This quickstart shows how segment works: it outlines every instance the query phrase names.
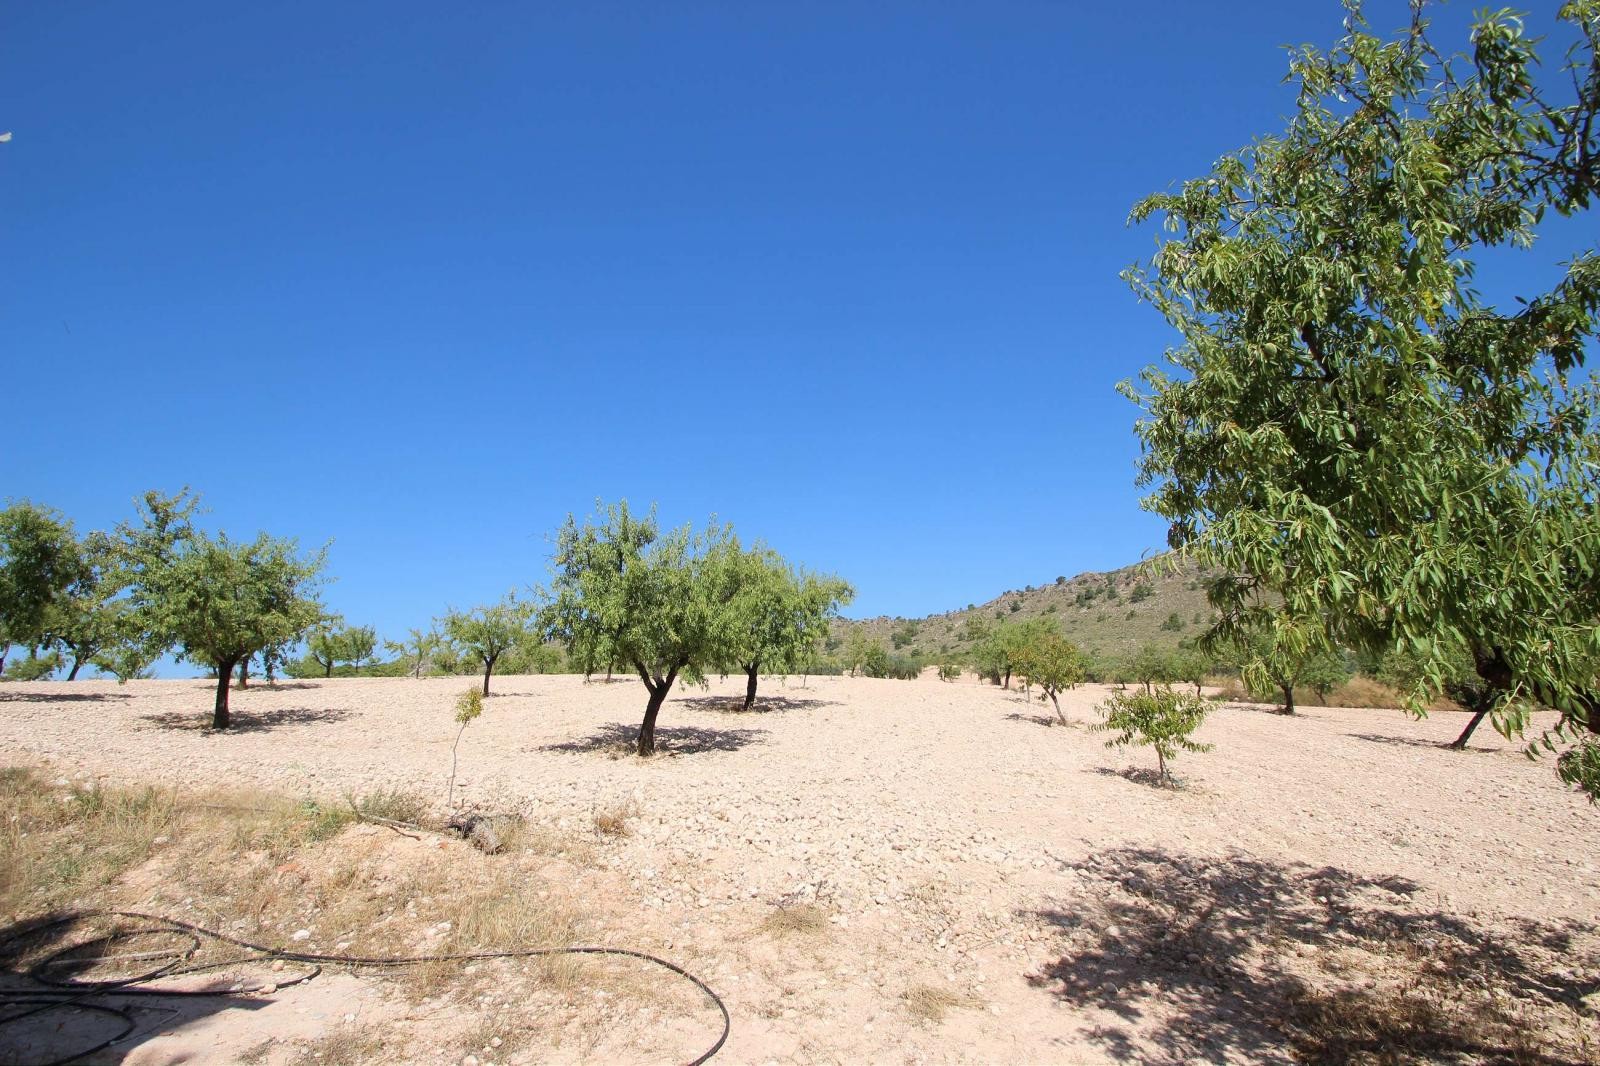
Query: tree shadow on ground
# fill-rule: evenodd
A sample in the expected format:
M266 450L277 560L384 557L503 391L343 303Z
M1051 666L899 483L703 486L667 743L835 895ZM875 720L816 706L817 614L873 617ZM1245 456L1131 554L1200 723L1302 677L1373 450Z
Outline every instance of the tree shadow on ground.
M0 927L0 1063L73 1062L122 1062L143 1043L223 1011L254 1010L270 1004L269 997L224 993L237 981L238 973L201 975L174 979L193 989L204 989L217 994L161 995L153 985L134 995L72 983L125 978L166 964L188 964L184 957L195 941L178 931L137 933L128 939L95 943L95 939L119 927L61 910ZM102 957L130 947L139 949L109 970ZM262 966L257 983L272 982L274 973Z
M1432 740L1421 738L1377 734L1357 733L1347 733L1346 736L1370 742L1430 749L1438 751L1453 751L1464 754L1493 754L1495 749L1472 746L1470 742L1466 747L1459 749L1452 749L1450 740Z
M1052 715L1044 714L1023 714L1016 711L1005 715L1005 720L1024 722L1046 727L1070 728L1076 724L1070 720L1066 723L1062 723L1059 719Z
M1102 766L1092 768L1088 771L1103 776L1119 777L1130 782L1167 791L1183 791L1183 779L1175 775L1169 778L1163 778L1158 769L1142 767L1124 767L1120 769Z
M1513 919L1496 929L1482 928L1461 916L1414 906L1420 886L1397 877L1368 878L1337 868L1274 863L1241 857L1201 858L1147 848L1114 849L1068 867L1081 887L1079 899L1026 914L1055 931L1064 953L1028 976L1030 983L1068 1001L1112 1013L1126 1024L1099 1025L1088 1035L1116 1058L1151 1062L1228 1061L1243 1057L1313 1061L1509 1061L1548 1064L1575 1060L1586 1046L1580 999L1595 987L1596 941L1593 927Z
M131 694L119 692L111 693L66 692L60 693L22 692L10 692L0 687L0 702L33 702L42 703L124 701L132 698Z
M782 696L758 696L754 704L747 712L742 697L709 696L683 697L672 702L694 710L735 714L750 714L773 713L814 709L822 707L840 705L838 701L814 698L793 698Z
M693 727L658 727L655 732L657 754L671 756L696 754L708 752L733 752L754 744L763 743L769 731L758 729L708 729ZM572 754L601 753L616 757L634 754L638 735L638 727L617 723L610 723L586 737L541 746L536 750Z
M290 726L338 722L352 718L351 710L336 708L316 708L302 707L231 713L229 729L223 730L211 730L212 712L164 712L141 715L141 720L150 723L152 727L169 730L227 734L266 731Z

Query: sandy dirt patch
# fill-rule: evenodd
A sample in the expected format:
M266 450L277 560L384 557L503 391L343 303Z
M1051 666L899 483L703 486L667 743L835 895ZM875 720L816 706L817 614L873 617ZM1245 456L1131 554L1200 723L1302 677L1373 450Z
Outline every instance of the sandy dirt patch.
M1400 1045L1418 1056L1495 1061L1517 1051L1515 1030L1532 1024L1543 1061L1592 1060L1600 1033L1584 1001L1600 980L1594 917L1600 901L1600 857L1593 845L1594 809L1486 728L1466 753L1443 750L1460 726L1454 715L1415 722L1394 711L1307 708L1291 719L1249 706L1219 707L1198 735L1216 750L1176 761L1181 790L1151 788L1149 750L1109 750L1087 725L1104 690L1088 685L1062 697L1071 727L1051 726L1049 709L1019 693L974 684L837 678L766 680L755 712L736 713L742 677L678 691L662 712L657 738L665 753L645 762L624 753L645 704L642 684L548 676L502 678L462 741L456 794L484 809L521 812L537 830L586 844L583 859L563 866L593 913L592 934L678 959L710 982L729 1004L734 1026L722 1062L1019 1062L1340 1060ZM200 788L225 784L328 797L398 787L444 802L458 678L296 681L234 693L235 732L208 733L209 682L57 683L0 686L0 763L41 766L66 776ZM306 1030L338 1025L353 991L331 981L294 990ZM251 1023L225 1012L194 1021L189 1036L218 1054L252 1039ZM626 1041L607 1039L596 1060L627 1058ZM696 1021L686 1012L682 1046L693 1047ZM622 833L600 832L605 817L621 819Z

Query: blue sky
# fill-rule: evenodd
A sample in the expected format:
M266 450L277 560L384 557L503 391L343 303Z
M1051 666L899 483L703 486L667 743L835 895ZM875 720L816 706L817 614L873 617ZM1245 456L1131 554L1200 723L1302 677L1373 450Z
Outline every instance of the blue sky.
M1282 44L1335 40L1343 11L1333 0L1228 4L130 4L10 4L0 24L0 172L0 345L7 417L3 495L48 502L90 529L127 517L140 491L189 485L203 494L211 523L239 536L264 530L331 547L330 606L389 635L544 577L549 533L598 498L656 502L669 523L719 516L798 561L851 578L860 591L851 615L924 615L1065 574L1124 565L1162 547L1164 526L1137 508L1133 411L1112 386L1159 357L1170 336L1117 278L1157 237L1124 224L1130 205L1281 124L1292 103ZM1399 25L1403 3L1371 4L1375 24ZM1452 4L1440 22L1461 26L1471 8Z

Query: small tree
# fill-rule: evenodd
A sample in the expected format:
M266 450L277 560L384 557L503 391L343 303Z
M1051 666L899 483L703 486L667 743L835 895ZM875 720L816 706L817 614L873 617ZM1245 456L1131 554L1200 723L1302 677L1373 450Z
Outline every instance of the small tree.
M1205 678L1213 672L1213 659L1198 648L1188 647L1181 649L1170 657L1172 680L1195 685L1195 695L1200 697Z
M793 571L776 553L759 546L743 552L733 540L723 578L730 584L721 616L724 626L722 638L724 661L746 673L747 687L743 709L747 711L754 705L761 670L787 670L803 665L807 653L821 634L825 634L840 605L853 598L853 590L846 582Z
M420 678L440 649L443 639L435 627L425 632L419 629L413 628L408 631L408 636L402 641L386 641L384 647L403 661L409 663L408 672L413 678Z
M1131 679L1144 685L1147 694L1151 693L1155 685L1168 684L1177 679L1175 658L1168 649L1152 644L1145 644L1126 665Z
M452 765L449 783L447 790L447 805L453 805L453 790L457 767L457 754L460 741L467 725L481 715L483 704L483 694L476 688L468 688L458 698L455 705L454 721L459 724L458 732L452 747Z
M938 668L938 675L941 681L950 682L958 680L962 674L962 668L959 663L947 661L940 664Z
M1037 685L1050 700L1061 724L1069 724L1059 704L1058 692L1076 685L1084 679L1085 671L1083 659L1077 647L1055 633L1045 633L1037 636L1018 652L1017 669L1030 685Z
M477 607L468 612L450 612L440 621L444 631L450 641L481 664L483 669L482 695L489 696L490 678L495 665L504 654L525 639L535 610L531 604L520 602L513 592L494 605Z
M636 746L640 756L653 755L656 719L667 696L679 676L694 680L725 655L726 605L736 585L726 577L733 553L730 529L713 524L696 534L688 526L661 534L653 510L642 519L634 518L625 501L604 509L604 519L579 525L571 515L558 534L554 565L554 630L567 644L574 662L586 664L610 662L628 664L644 682L648 698Z
M1200 753L1211 750L1212 745L1193 741L1189 737L1203 721L1209 709L1208 704L1200 697L1174 691L1166 684L1149 691L1112 694L1099 708L1106 720L1093 728L1104 731L1114 731L1117 735L1107 741L1107 747L1122 747L1130 744L1153 747L1157 754L1160 780L1165 783L1173 782L1166 764L1181 750Z
M336 618L330 618L313 630L307 640L307 653L324 671L324 678L331 678L334 667L341 658L343 650L342 632Z
M338 652L341 660L349 664L354 670L358 671L373 659L378 642L374 627L367 626L345 628L340 635Z

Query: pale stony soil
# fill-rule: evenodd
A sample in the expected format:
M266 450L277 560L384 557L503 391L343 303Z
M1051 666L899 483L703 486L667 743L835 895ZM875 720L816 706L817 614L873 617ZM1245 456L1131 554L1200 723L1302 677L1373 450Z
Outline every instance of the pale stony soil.
M573 838L583 857L559 865L597 940L664 954L695 970L724 996L734 1022L721 1062L1270 1062L1340 1058L1375 1049L1317 1042L1329 1019L1381 1034L1393 1003L1475 993L1554 1042L1526 1061L1592 1061L1600 1036L1586 997L1600 982L1600 854L1593 843L1597 811L1486 726L1464 754L1437 747L1460 729L1454 714L1416 723L1398 712L1310 708L1290 719L1249 707L1219 707L1198 735L1217 748L1177 760L1183 789L1155 789L1141 772L1155 764L1149 749L1106 750L1103 735L1084 728L1105 690L1088 685L1062 699L1073 727L1050 726L1045 706L988 686L841 678L766 680L756 713L730 712L742 678L676 692L660 717L661 757L643 761L623 753L645 704L642 684L549 676L495 678L493 697L462 739L458 790L470 805L525 814L539 830ZM206 732L211 682L51 683L0 686L0 765L48 766L52 773L192 788L239 785L324 796L396 787L443 800L461 678L300 681L234 693L235 732ZM672 992L668 1051L656 1015L609 1018L604 1039L520 1052L522 1059L652 1060L701 1048L716 1035L715 1017L691 995ZM202 1061L228 1061L271 1029L271 1006L198 1018L189 1039ZM302 1033L338 1026L359 979L335 974L282 993ZM1424 1058L1502 1062L1508 1048L1457 1034L1446 1018ZM770 916L799 904L816 905L827 923L814 931L775 932ZM625 837L596 834L596 811L634 809ZM942 1020L915 1014L930 988L951 993Z

